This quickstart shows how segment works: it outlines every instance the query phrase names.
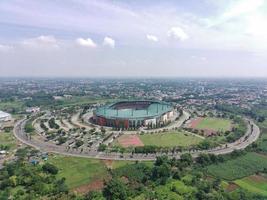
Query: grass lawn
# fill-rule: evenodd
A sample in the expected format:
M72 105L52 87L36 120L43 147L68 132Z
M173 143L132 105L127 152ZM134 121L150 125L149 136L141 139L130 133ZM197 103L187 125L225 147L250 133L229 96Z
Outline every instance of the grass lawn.
M112 164L112 169L120 168L121 167L125 167L123 166L127 165L135 164L135 161L113 161ZM154 163L154 161L142 161L142 163L143 163L147 166L152 167Z
M0 110L8 111L10 110L14 110L19 111L23 110L25 106L24 107L24 102L20 101L10 101L6 102L0 102Z
M16 145L16 141L12 133L8 132L0 132L0 147L1 145L6 146L8 146L9 149L7 150L11 150L15 149Z
M216 131L225 131L230 130L232 124L230 120L226 119L214 118L206 117L197 124L196 128L199 129L208 129Z
M53 164L59 168L59 177L65 177L66 179L66 184L71 188L75 188L82 185L88 184L93 181L97 179L101 179L105 178L108 174L107 169L102 161L94 159L82 158L74 157L60 156L58 155L49 159L49 162Z
M261 195L267 196L267 179L259 176L253 176L249 177L246 177L242 179L239 179L235 181L234 182L242 188L243 188L253 193L255 193Z
M172 132L160 133L150 134L146 134L140 135L140 138L144 144L145 145L153 145L157 146L166 147L183 146L184 147L192 145L197 144L203 140L203 139L192 134L181 131L174 131Z
M223 163L215 164L211 165L207 167L208 173L215 177L218 177L227 180L234 180L249 176L254 174L257 172L261 171L265 168L267 168L267 157L263 155L261 155L257 153L251 152L253 153L248 153L239 157L235 159L229 160Z
M59 101L57 102L61 102L60 105L55 106L59 108L61 107L72 106L86 105L87 104L100 102L98 103L105 103L112 100L113 99L106 98L108 99L104 99L92 98L88 96L73 96L72 98L68 99L57 100Z

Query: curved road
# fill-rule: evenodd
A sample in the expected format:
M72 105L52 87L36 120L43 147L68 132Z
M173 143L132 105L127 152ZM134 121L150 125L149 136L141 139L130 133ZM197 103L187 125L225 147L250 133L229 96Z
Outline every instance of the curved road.
M15 137L23 143L27 145L35 148L42 151L60 154L70 156L82 157L91 158L101 159L116 160L134 160L132 161L138 160L142 161L147 160L155 160L157 156L163 155L167 155L171 157L175 157L179 159L181 154L188 153L188 151L171 153L165 154L167 153L145 154L137 154L123 153L125 154L117 153L111 153L97 152L96 150L88 151L81 152L80 150L68 150L63 146L59 146L51 142L46 142L44 137L40 136L41 135L37 136L33 139L27 136L24 131L24 127L26 122L26 118L16 123L13 131ZM227 143L229 144L223 146L208 150L197 151L193 151L189 152L193 157L197 157L201 153L210 153L218 155L221 154L226 154L231 152L235 150L240 150L245 148L249 145L257 140L260 134L260 129L252 120L246 119L247 123L247 131L244 136L232 143Z

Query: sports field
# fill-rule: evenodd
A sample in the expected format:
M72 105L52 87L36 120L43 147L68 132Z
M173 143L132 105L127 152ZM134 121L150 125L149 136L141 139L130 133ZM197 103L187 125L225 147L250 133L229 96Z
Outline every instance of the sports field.
M117 139L117 143L123 147L128 147L133 146L131 147L140 146L144 146L143 142L140 139L138 135L123 135L121 136Z
M253 176L246 177L242 179L239 179L235 181L234 182L242 188L248 190L250 192L262 195L267 196L267 179L264 177L257 175L251 175Z
M160 133L152 134L144 134L139 136L144 145L153 145L157 146L166 147L183 146L183 147L192 145L197 144L203 140L203 139L192 134L181 131L175 131L173 132Z
M74 157L60 156L58 155L54 157L50 157L48 161L58 167L59 171L58 177L65 177L66 179L66 183L70 188L74 188L78 187L82 185L88 184L96 180L100 180L105 178L108 174L107 169L101 160L91 159Z
M230 130L232 124L230 120L226 119L216 118L207 117L205 118L199 118L202 119L197 121L199 122L194 125L196 126L192 128L207 130L220 131L225 131Z

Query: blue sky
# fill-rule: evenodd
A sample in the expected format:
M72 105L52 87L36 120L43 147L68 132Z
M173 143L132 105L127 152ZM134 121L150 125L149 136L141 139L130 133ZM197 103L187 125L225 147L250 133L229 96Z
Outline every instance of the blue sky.
M193 76L210 77L267 77L267 72L267 0L261 0L167 0L163 1L141 0L131 1L115 0L111 1L89 0L0 0L0 76L86 76L90 77L99 76L157 76L188 77Z

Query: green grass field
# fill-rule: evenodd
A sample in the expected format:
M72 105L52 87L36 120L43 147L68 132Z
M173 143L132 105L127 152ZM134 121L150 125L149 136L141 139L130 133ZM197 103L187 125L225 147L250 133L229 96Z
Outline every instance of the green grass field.
M24 102L20 101L11 101L7 102L0 102L0 110L8 111L12 110L16 111L20 111L24 109L25 105L24 106Z
M16 146L16 142L15 138L14 138L12 133L8 132L0 132L0 146L7 146L8 148L8 150L14 150Z
M227 180L234 180L249 176L254 174L259 171L261 171L265 168L267 168L267 157L263 155L261 155L257 153L251 152L253 153L248 153L235 159L229 160L223 163L215 164L208 166L207 169L208 173L215 177L218 177Z
M216 131L225 131L230 130L232 124L230 120L226 119L214 118L207 117L200 121L196 127L198 129L208 129Z
M263 178L262 179L262 180L257 181L250 177L246 177L242 179L239 179L235 181L234 182L242 188L248 190L250 192L255 193L261 195L267 196L267 179Z
M181 131L176 131L174 132L161 133L153 134L146 134L140 135L140 138L144 144L145 145L152 145L164 147L169 147L180 146L184 147L192 145L197 144L203 140L203 139L192 134Z
M135 164L135 161L125 161L121 160L123 161L113 161L112 164L112 169L116 169L121 167L125 167L123 166L128 165ZM150 167L152 167L154 163L154 162L155 161L143 161L141 162Z
M74 188L78 187L82 185L88 184L93 181L97 179L101 179L105 178L108 174L107 169L102 161L94 159L82 158L73 157L59 156L58 155L49 159L49 162L53 164L59 168L59 177L65 177L66 179L66 183L70 188Z

